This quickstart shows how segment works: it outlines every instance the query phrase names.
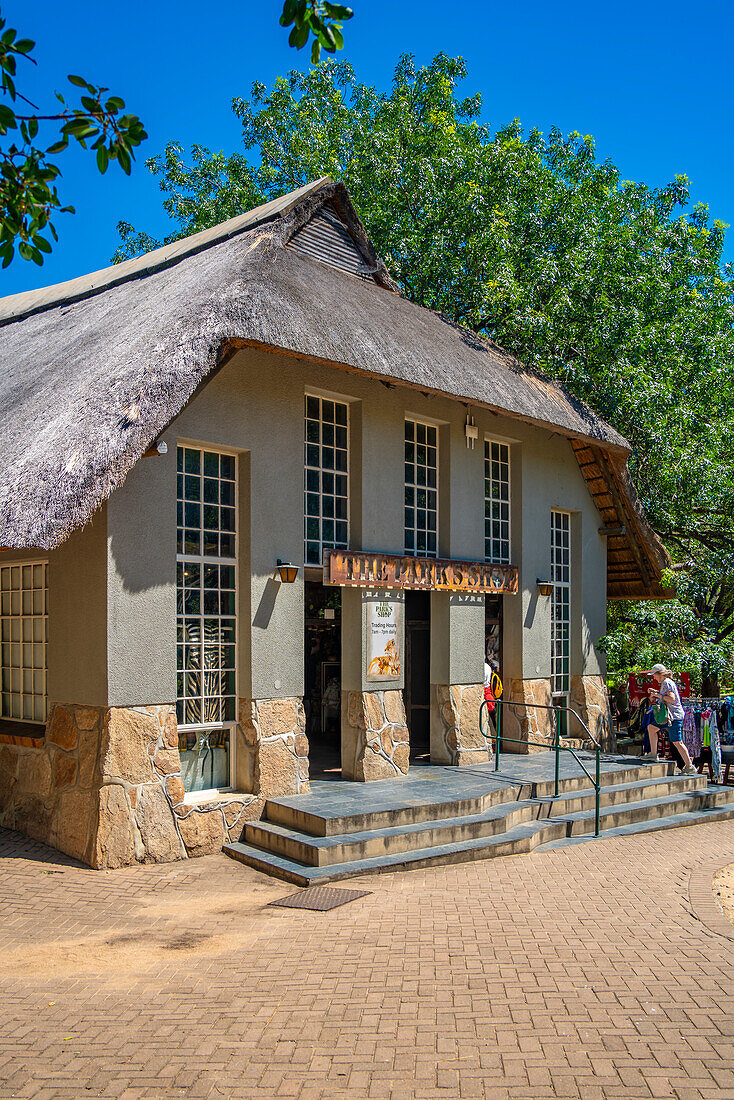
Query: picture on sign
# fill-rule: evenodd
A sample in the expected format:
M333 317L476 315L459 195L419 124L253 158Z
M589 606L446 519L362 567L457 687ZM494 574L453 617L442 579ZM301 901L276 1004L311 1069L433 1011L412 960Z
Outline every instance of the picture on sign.
M398 605L394 600L370 601L369 609L367 659L368 663L366 677L368 681L391 680L399 678L401 673L400 639L398 625Z

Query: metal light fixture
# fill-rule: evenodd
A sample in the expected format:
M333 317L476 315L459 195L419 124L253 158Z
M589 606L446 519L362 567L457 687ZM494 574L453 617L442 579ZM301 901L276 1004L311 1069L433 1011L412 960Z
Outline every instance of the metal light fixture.
M277 567L280 577L282 583L291 583L295 582L298 572L299 567L281 559L277 559Z
M550 596L553 590L553 586L551 582L543 580L539 578L537 580L537 585L539 592L542 596Z

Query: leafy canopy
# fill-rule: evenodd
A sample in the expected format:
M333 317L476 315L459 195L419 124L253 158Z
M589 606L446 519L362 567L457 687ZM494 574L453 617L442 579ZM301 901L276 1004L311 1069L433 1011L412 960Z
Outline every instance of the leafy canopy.
M319 64L322 48L330 54L343 48L344 42L342 31L343 23L352 18L353 12L349 7L324 0L285 0L280 20L282 27L293 26L289 39L289 45L300 50L313 34L311 61L314 65Z
M69 84L82 90L78 106L69 106L62 94L55 93L61 108L54 114L42 114L16 87L18 61L37 64L31 54L36 43L26 38L18 38L16 30L6 27L6 21L0 16L0 257L3 269L11 263L17 251L21 258L42 265L44 255L52 251L46 231L57 241L56 231L51 219L54 213L74 213L73 206L62 206L55 182L61 174L58 164L48 159L65 151L71 140L96 152L97 169L104 174L110 160L116 160L126 174L130 175L133 149L148 136L136 115L122 113L126 103L118 96L104 97L109 89L91 84L80 76L68 75ZM41 141L41 129L47 130L52 123L57 139L48 148ZM29 106L21 108L18 101Z
M329 61L304 74L294 70L268 88L255 82L249 99L236 98L232 106L242 126L242 150L226 155L195 144L189 158L174 141L147 165L158 179L174 227L167 241L192 234L325 174L344 181L373 242L406 296L498 341L528 364L563 382L629 438L635 450L630 469L649 517L676 557L681 611L680 658L725 668L731 652L734 610L734 566L734 279L731 267L721 263L725 227L700 205L690 209L686 176L678 176L662 189L623 179L611 161L597 161L592 137L522 130L517 120L492 132L482 115L481 97L461 98L456 90L466 74L464 62L441 55L420 69L408 55L400 58L389 93L359 82L349 64ZM159 243L122 222L119 260ZM640 651L649 622L636 611L625 627ZM622 664L622 641L608 643L611 665ZM658 617L653 645L667 637ZM617 631L621 612L610 623Z

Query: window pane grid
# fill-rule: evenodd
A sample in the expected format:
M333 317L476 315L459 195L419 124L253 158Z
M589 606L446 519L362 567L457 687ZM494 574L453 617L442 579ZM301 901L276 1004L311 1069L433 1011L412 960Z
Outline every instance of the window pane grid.
M41 724L45 723L48 709L46 680L47 658L47 562L23 562L0 567L0 715L4 718Z
M405 484L404 531L405 553L417 556L437 557L438 471L438 440L437 427L413 420L405 420Z
M551 579L553 586L551 601L551 668L552 690L554 695L567 694L570 689L570 513L552 510L551 515Z
M236 684L236 521L237 473L235 456L181 445L177 450L178 473L177 638L177 715L184 784L188 791L230 785L230 731L236 720L237 697Z
M347 549L349 540L348 521L348 492L349 472L348 449L348 404L310 395L305 396L304 475L304 559L307 565L321 565L325 549Z
M510 564L510 492L509 445L485 439L485 561L498 564Z

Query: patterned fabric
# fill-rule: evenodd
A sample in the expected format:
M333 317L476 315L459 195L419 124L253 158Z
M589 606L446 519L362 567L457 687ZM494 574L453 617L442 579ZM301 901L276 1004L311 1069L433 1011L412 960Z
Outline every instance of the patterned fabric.
M722 774L721 747L716 718L716 712L712 711L709 721L709 729L711 740L712 759L713 781L719 783L723 783Z
M700 724L697 725L692 707L686 707L685 710L683 724L684 742L693 761L700 756L702 750L702 746L700 730Z

